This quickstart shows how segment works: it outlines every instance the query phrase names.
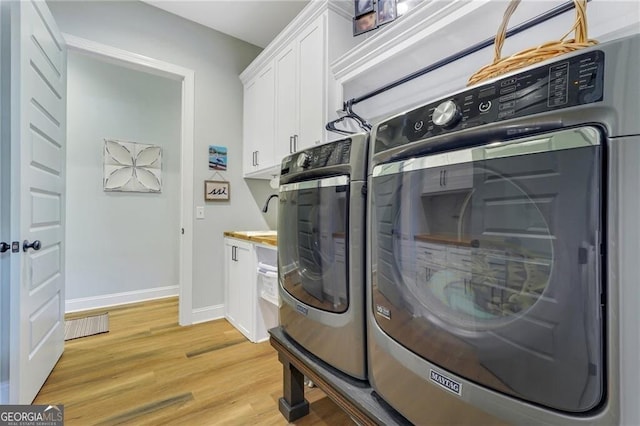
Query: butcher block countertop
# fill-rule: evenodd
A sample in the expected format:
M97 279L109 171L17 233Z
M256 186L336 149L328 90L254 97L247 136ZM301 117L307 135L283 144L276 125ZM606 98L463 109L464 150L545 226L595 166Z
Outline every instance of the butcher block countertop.
M238 239L245 240L256 243L277 247L277 231L224 231L224 236Z

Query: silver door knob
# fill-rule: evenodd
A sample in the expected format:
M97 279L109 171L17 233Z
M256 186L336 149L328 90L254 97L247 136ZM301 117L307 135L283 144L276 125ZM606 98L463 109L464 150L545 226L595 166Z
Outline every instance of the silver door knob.
M24 240L23 243L23 252L29 251L28 250L29 248L33 248L35 251L40 250L41 246L41 242L38 240L36 240L31 243L30 244L28 240Z

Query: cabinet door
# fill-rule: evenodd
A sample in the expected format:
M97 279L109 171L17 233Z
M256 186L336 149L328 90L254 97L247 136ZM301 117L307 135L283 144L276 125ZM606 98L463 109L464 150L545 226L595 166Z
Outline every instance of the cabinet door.
M256 170L263 170L275 165L274 154L274 143L275 131L274 127L275 113L275 78L273 66L271 63L260 74L258 81L256 105L257 109L255 117L256 133Z
M249 339L253 341L253 335L255 331L253 316L253 312L255 308L255 297L254 290L256 277L252 246L233 239L225 239L225 258L226 262L225 281L225 317L240 331Z
M253 82L248 84L245 88L244 103L244 137L243 145L244 175L266 169L275 165L274 154L274 142L275 132L274 127L275 111L275 78L273 64L269 64L261 72Z
M326 16L323 14L306 28L297 39L298 49L298 64L299 122L296 145L296 149L300 150L318 144L323 140L324 128L326 123L324 111L326 110L325 98L326 86L324 77L327 72L328 65L326 60L325 39L325 22Z
M246 174L256 171L255 158L257 131L255 124L256 120L257 106L257 79L245 85L244 92L243 123L243 171Z
M276 161L279 162L284 157L294 152L294 135L297 134L298 111L297 70L297 57L296 44L292 43L275 59L276 77L276 126L275 153Z

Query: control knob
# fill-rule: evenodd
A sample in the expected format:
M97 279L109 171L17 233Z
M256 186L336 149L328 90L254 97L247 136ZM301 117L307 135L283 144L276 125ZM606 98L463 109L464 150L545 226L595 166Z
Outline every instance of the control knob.
M299 155L297 159L297 163L298 167L303 168L303 169L308 167L309 166L311 161L311 157L308 153L304 152Z
M449 100L439 104L433 112L432 116L432 120L435 125L443 127L451 127L457 124L461 117L460 109L454 101Z

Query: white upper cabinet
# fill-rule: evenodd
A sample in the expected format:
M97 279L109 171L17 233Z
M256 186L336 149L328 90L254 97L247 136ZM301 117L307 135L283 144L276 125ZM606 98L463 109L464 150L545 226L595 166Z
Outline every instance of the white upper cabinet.
M243 97L244 101L243 118L243 170L245 174L250 173L255 170L255 144L256 136L254 135L255 131L255 127L251 123L255 122L256 110L257 91L256 88L257 78L245 84Z
M324 130L326 123L338 117L336 111L342 107L341 91L329 68L330 62L356 45L358 40L352 36L352 25L350 13L327 1L310 3L294 20L252 63L240 76L245 87L244 108L244 176L252 178L271 178L279 173L279 166L282 158L292 153L337 137ZM255 88L257 84L267 84L269 78L262 78L267 70L271 70L272 84L270 90Z
M322 140L326 114L323 114L325 99L326 83L323 78L327 72L327 65L324 56L325 27L324 22L327 15L323 14L304 29L292 43L285 47L275 60L276 74L276 132L275 147L276 159L280 159L292 153L318 143Z
M296 43L299 52L298 57L298 107L299 113L298 128L294 140L294 152L320 143L324 138L324 127L332 111L327 111L328 102L326 94L328 89L328 82L325 78L328 74L328 61L325 54L326 26L325 22L327 15L323 14L301 34ZM334 115L337 108L334 104Z
M273 123L275 115L274 106L274 70L272 64L267 64L257 76L244 87L244 106L243 123L244 133L243 156L243 170L246 175L275 165L274 146L275 133Z
M299 114L298 105L298 86L297 82L298 78L297 66L298 62L298 53L295 43L291 43L282 50L275 60L276 74L276 103L277 119L275 123L276 134L275 139L275 157L280 159L292 152L294 148L294 136L297 131L297 126Z

